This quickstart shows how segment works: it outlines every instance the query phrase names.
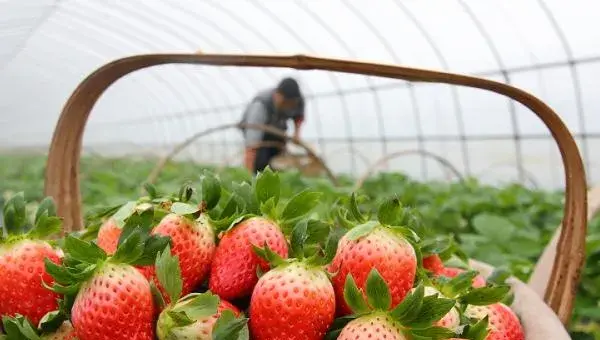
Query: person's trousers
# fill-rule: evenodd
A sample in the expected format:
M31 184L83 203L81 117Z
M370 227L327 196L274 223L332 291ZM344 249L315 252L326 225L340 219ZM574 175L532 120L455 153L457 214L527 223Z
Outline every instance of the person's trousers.
M257 150L256 155L254 166L254 172L255 174L263 170L270 164L271 160L281 152L281 149L277 147L262 147Z

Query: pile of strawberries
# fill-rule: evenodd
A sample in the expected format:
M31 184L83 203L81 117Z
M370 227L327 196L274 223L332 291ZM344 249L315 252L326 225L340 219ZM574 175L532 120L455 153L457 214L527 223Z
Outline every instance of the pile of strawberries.
M384 199L376 212L361 211L357 195L342 196L325 217L310 213L320 202L321 193L305 190L284 201L281 195L279 175L267 169L256 177L253 183L234 183L226 189L215 175L206 172L201 178L199 191L186 184L176 195L161 196L153 186L145 186L148 195L122 205L108 208L92 217L86 230L59 238L52 238L63 229L51 199L42 200L37 211L29 217L22 193L12 197L4 206L4 224L0 234L0 313L2 320L0 339L75 339L88 340L117 339L256 339L260 340L365 339L432 339L513 340L524 339L524 333L518 318L510 308L511 290L505 283L508 274L500 269L486 279L468 267L466 258L450 237L429 237L415 210L404 207L396 197Z

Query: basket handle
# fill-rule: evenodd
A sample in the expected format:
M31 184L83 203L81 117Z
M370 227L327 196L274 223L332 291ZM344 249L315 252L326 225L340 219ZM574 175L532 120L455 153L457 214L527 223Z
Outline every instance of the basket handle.
M482 89L498 93L516 100L530 109L539 117L550 131L560 150L566 177L565 205L562 230L558 244L559 251L554 261L553 271L545 295L545 301L557 314L563 323L567 322L570 316L578 282L585 255L584 247L587 224L587 205L585 172L578 148L570 132L557 114L541 100L522 90L499 82L470 76L388 65L312 57L302 55L282 56L209 54L151 54L127 57L108 63L91 74L77 87L65 105L58 121L50 147L46 173L45 193L56 200L59 214L64 218L66 231L77 230L83 228L79 179L79 162L85 125L91 111L101 94L113 83L127 74L149 67L167 64L186 64L236 66L275 67L301 69L315 69L393 78L419 82L442 83Z

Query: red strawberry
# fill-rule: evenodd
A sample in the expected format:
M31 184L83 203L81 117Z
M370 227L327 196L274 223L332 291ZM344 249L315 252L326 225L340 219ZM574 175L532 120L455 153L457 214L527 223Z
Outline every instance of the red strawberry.
M250 329L254 339L261 340L276 339L321 340L333 321L335 312L335 293L326 273L323 269L300 262L294 262L276 267L262 276L253 291L250 304Z
M72 309L72 321L80 340L125 339L146 339L150 340L154 338L154 305L149 283L140 272L133 267L128 265L107 263L84 284L77 296Z
M276 223L264 217L252 217L241 222L225 233L216 249L214 256L209 279L209 289L216 294L227 300L232 300L250 295L258 280L256 271L259 264L263 273L269 269L268 262L258 257L253 250L252 246L263 247L265 243L276 253L280 256L287 258L288 252L287 242L284 235Z
M98 246L104 250L108 254L112 254L117 250L118 241L120 237L122 229L118 226L113 218L109 218L102 224L98 232L97 238L97 242Z
M523 328L516 314L507 306L501 303L495 303L495 304L484 306L479 306L469 305L464 313L468 317L482 319L487 315L489 318L489 324L488 328L490 332L485 339L488 340L524 340L525 337Z
M172 213L163 218L159 224L153 229L152 234L157 235L169 236L171 238L172 250L172 254L179 258L183 283L183 295L187 295L200 285L207 277L209 273L212 260L215 249L215 242L213 229L205 215L201 215L196 221L184 216ZM149 279L156 279L155 270L154 266L140 268L141 272ZM165 293L162 287L158 285L159 289L163 292L163 297L168 301L168 297Z
M401 326L396 322L387 313L379 312L358 318L348 323L343 329L337 338L339 340L373 340L377 339L394 340L406 340L410 339L403 334Z
M5 240L0 226L0 315L13 316L20 314L36 325L46 313L58 309L57 299L59 295L44 288L43 281L49 284L53 282L52 277L45 271L44 262L46 258L55 263L60 263L62 256L62 252L41 239L59 231L61 226L60 219L54 215L54 205L49 198L40 203L33 229L25 233L25 226L31 223L26 220L25 201L22 194L17 194L6 202L4 209L4 227L9 233Z
M446 267L437 275L440 276L444 276L449 278L453 278L459 275L460 274L465 272L465 270L459 268L451 267ZM486 285L486 280L481 275L477 275L473 280L473 284L471 285L475 288L479 288L487 286Z
M442 272L444 268L444 266L443 262L440 257L436 254L432 254L432 255L424 257L423 260L423 266L425 269L430 271L435 274L438 274Z
M409 242L404 237L387 227L378 224L360 235L352 235L354 228L340 240L336 255L330 267L332 273L337 273L332 280L336 295L338 314L345 315L351 312L349 307L344 300L344 286L347 275L351 274L360 289L364 291L367 277L371 269L375 268L379 271L391 290L392 306L396 305L402 301L413 285L416 273L417 263L415 251Z

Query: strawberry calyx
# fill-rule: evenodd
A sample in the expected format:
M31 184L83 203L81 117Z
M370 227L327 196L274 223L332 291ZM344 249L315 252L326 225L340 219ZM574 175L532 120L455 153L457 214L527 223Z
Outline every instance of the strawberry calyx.
M23 192L19 192L6 201L3 207L3 224L0 228L0 245L8 245L16 243L22 240L43 240L60 232L62 227L62 219L57 217L55 203L51 197L44 198L40 203L32 220L27 213L27 203L25 200Z
M170 237L150 234L152 221L147 215L144 219L144 214L149 215L146 211L135 215L139 224L128 221L124 227L115 253L110 256L94 242L86 241L79 238L72 234L66 236L63 243L63 248L65 255L61 264L57 264L45 258L45 270L55 279L51 287L44 282L41 282L46 288L64 296L64 310L70 310L80 287L107 264L118 264L136 266L150 265L154 263L158 252L166 248L170 241Z
M16 315L11 317L7 316L2 316L2 326L6 335L0 335L0 339L4 339L8 340L15 339L40 340L45 338L59 331L65 332L73 332L74 330L69 321L65 319L57 320L51 328L44 325L44 318L40 323L39 328L34 325L25 317L19 314Z
M157 277L161 285L166 291L171 302L166 306L161 293L152 282L151 284L154 298L159 304L162 310L159 316L157 327L159 339L168 339L174 336L173 332L196 322L203 318L210 317L217 313L220 302L219 296L209 291L202 293L191 293L181 298L183 286L178 256L171 254L170 246L166 246L156 257L155 264ZM240 339L240 335L246 334L245 340L248 336L247 323L248 319L241 316L237 318L231 310L223 310L213 327L212 339Z
M351 274L347 275L344 290L344 299L354 314L337 319L329 331L329 336L339 334L345 325L355 319L376 314L385 314L410 338L431 337L434 333L436 339L452 338L456 337L456 333L448 329L433 325L449 312L455 306L456 300L442 297L437 294L426 296L424 286L420 284L406 296L404 300L396 306L392 306L392 299L390 291L386 283L377 270L373 268L368 275L364 293L360 290Z

